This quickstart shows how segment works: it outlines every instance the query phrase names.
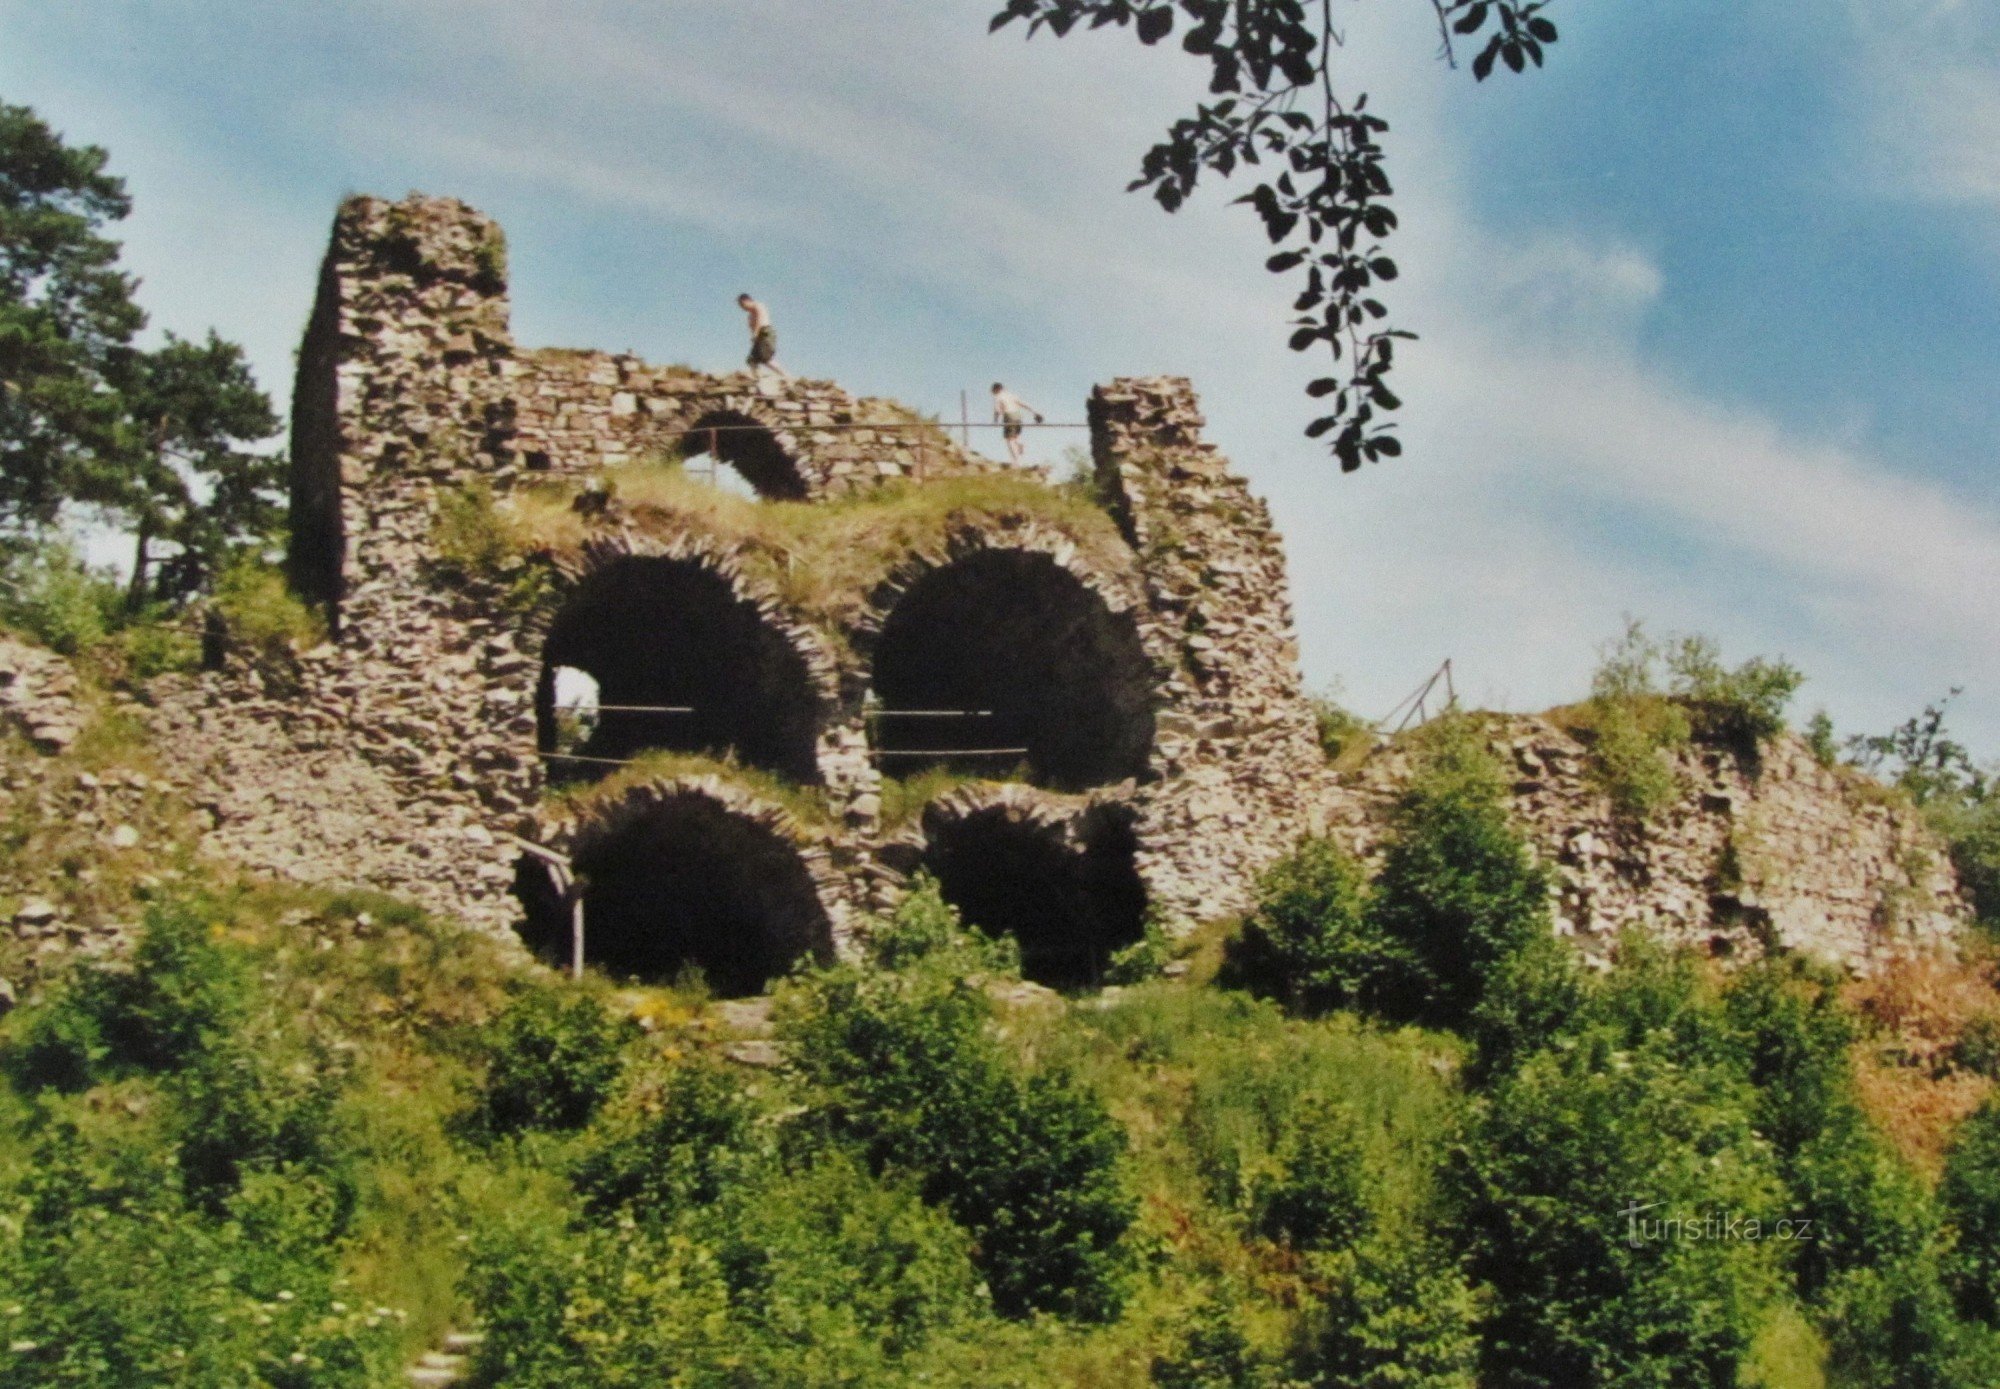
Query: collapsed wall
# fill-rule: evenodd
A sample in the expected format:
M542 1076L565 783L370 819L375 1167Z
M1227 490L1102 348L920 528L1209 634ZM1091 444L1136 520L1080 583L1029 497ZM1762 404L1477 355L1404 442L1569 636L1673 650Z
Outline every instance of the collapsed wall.
M1245 909L1256 873L1292 847L1327 778L1310 709L1303 698L1282 543L1265 504L1201 435L1204 420L1188 380L1164 378L1119 379L1094 391L1088 404L1097 484L1134 551L1147 595L1149 636L1175 654L1160 690L1161 715L1155 755L1160 788L1143 801L1137 831L1141 869L1158 904L1171 916L1203 921Z
M629 356L517 346L508 321L504 242L492 221L458 201L412 196L398 204L356 197L341 206L300 358L294 406L291 574L334 618L334 638L273 678L245 668L162 688L155 717L236 858L291 877L383 887L493 929L515 928L552 959L567 950L562 882L520 840L571 858L599 964L659 978L696 966L728 990L755 989L795 958L836 950L926 870L975 925L1018 938L1033 972L1056 983L1091 982L1152 913L1175 929L1244 910L1258 874L1312 825L1335 824L1364 842L1379 833L1380 788L1334 786L1302 694L1281 542L1265 506L1206 441L1192 387L1183 378L1122 378L1093 392L1088 408L1096 491L1110 517L1016 475L982 509L922 484L995 469L907 410L817 382L649 365ZM1860 900L1889 891L1904 846L1858 861L1848 902L1788 904L1733 830L1739 882L1719 887L1709 829L1672 855L1597 832L1600 806L1558 776L1522 809L1566 877L1565 920L1590 937L1657 908L1694 936L1764 931L1857 958L1885 933ZM597 485L605 469L708 454L769 503L898 496L911 506L866 543L888 547L875 570L838 557L839 593L749 535L705 531L702 510L663 518ZM446 564L440 520L470 499L519 495L565 504L579 543L534 558L527 602L506 576ZM1814 788L1797 805L1752 787L1765 815L1836 838L1853 828ZM594 682L597 712L582 730L562 725L557 686L566 677ZM929 777L947 789L924 808L890 806Z
M1797 736L1783 733L1751 756L1726 746L1692 743L1668 754L1678 794L1644 819L1620 811L1601 781L1585 738L1543 717L1489 716L1487 731L1495 756L1513 772L1512 815L1552 873L1556 929L1594 958L1607 959L1622 933L1634 930L1722 958L1753 958L1773 948L1797 950L1866 970L1879 961L1915 951L1949 948L1973 917L1943 847L1916 809L1850 768L1822 766ZM1408 756L1393 751L1376 757L1327 795L1316 826L1367 857L1378 851L1388 830L1389 808L1411 773Z

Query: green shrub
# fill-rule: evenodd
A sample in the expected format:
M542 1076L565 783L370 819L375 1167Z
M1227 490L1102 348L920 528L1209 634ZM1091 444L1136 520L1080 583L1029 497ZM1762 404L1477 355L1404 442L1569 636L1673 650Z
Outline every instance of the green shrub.
M466 1288L487 1332L478 1357L479 1380L520 1389L567 1389L580 1385L865 1385L899 1383L902 1360L982 1310L964 1233L905 1190L876 1181L838 1152L821 1152L794 1172L769 1167L756 1180L726 1187L715 1202L679 1212L669 1223L624 1220L570 1230L504 1215L477 1235Z
M9 1075L24 1089L81 1090L103 1078L130 1070L165 1072L187 1065L243 1019L249 986L241 959L215 941L200 905L176 902L151 907L129 965L84 962L47 1002L28 1012L7 1055Z
M1930 824L1945 838L1954 868L1979 921L1991 932L2000 930L2000 788L1987 788L1982 798L1934 803L1926 808Z
M479 478L439 494L433 519L429 551L437 577L458 583L499 579L510 571L519 557L518 547L498 511L492 489Z
M1210 1295L1188 1316L1174 1345L1151 1362L1149 1379L1159 1389L1278 1389L1277 1368L1256 1353L1238 1325L1236 1308L1227 1300Z
M713 1203L756 1162L761 1150L751 1130L756 1111L742 1088L740 1076L712 1063L696 1063L676 1065L660 1084L638 1097L629 1112L610 1116L592 1132L592 1142L579 1161L573 1180L590 1208L600 1213L623 1212L654 1221Z
M1414 958L1421 996L1389 1000L1396 1016L1413 1016L1459 1028L1470 1022L1488 981L1510 957L1550 934L1549 879L1508 819L1507 784L1501 769L1473 725L1453 718L1429 727L1419 768L1394 811L1391 836L1365 912L1371 938L1393 941Z
M995 1308L1011 1317L1043 1310L1085 1320L1108 1319L1118 1311L1127 1256L1121 1239L1135 1212L1123 1175L1124 1134L1094 1098L1060 1072L1016 1073L988 1028L992 1004L964 967L980 961L987 947L968 942L932 893L919 892L871 934L871 948L896 967L839 965L803 976L782 991L778 1018L790 1068L806 1089L810 1114L834 1139L856 1143L872 1171L909 1173L927 1200L942 1206L973 1236Z
M1319 744L1328 761L1336 761L1356 747L1372 743L1376 733L1373 725L1338 702L1336 690L1307 695L1308 703L1313 715Z
M85 655L104 641L121 624L125 606L124 589L110 572L90 567L67 539L0 545L0 623L26 633L53 650L71 656Z
M1638 1219L1695 1222L1732 1213L1769 1219L1785 1211L1780 1183L1750 1123L1742 1083L1717 1066L1693 1065L1655 1049L1628 1051L1605 1040L1539 1052L1503 1078L1479 1107L1480 1117L1454 1171L1457 1204L1472 1247L1471 1271L1494 1290L1482 1351L1484 1382L1513 1385L1733 1384L1783 1287L1778 1245L1769 1241L1682 1238L1685 1225L1641 1231Z
M1700 635L1679 635L1656 641L1637 620L1629 620L1623 636L1603 647L1585 714L1592 741L1593 773L1621 814L1640 820L1658 812L1679 793L1679 779L1666 754L1692 737L1731 748L1747 759L1785 727L1784 709L1804 677L1785 661L1754 657L1733 668L1723 666L1715 641Z
M1669 640L1665 660L1671 678L1670 693L1690 710L1695 737L1734 748L1746 755L1754 754L1756 747L1785 730L1784 710L1805 677L1783 659L1750 658L1732 669L1722 665L1718 644L1703 635L1686 635Z
M1592 732L1590 774L1611 800L1615 812L1632 820L1643 820L1659 812L1676 799L1682 789L1679 774L1666 753L1688 741L1692 730L1684 712L1664 701L1655 698L1629 701L1591 701L1589 718Z
M1823 709L1815 711L1806 724L1803 736L1809 750L1819 766L1829 769L1835 766L1839 759L1839 743L1835 736L1834 725L1830 715Z
M1951 1278L1965 1314L2000 1328L2000 1103L1989 1100L1963 1122L1950 1153L1938 1196L1946 1217L1957 1233L1951 1268Z
M292 1180L320 1180L337 1196L342 1220L351 1208L352 1194L341 1156L349 1141L337 1109L349 1075L330 1052L268 1031L260 1036L238 1034L209 1048L172 1078L165 1091L172 1103L170 1129L179 1145L179 1164L189 1195L214 1203L240 1188L251 1174L285 1173Z
M1108 985L1129 986L1160 978L1175 956L1175 941L1156 912L1149 909L1145 916L1142 933L1139 939L1112 952L1106 964L1103 981Z
M1460 1269L1434 1241L1402 1235L1394 1238L1374 1238L1321 1264L1319 1275L1329 1284L1320 1311L1325 1329L1306 1354L1313 1383L1352 1389L1474 1389L1477 1377L1479 1303Z
M1933 1256L1847 1271L1827 1293L1822 1323L1828 1332L1830 1383L1883 1389L1955 1389L2000 1383L2000 1343L1989 1328L1957 1318Z
M244 558L230 565L218 578L210 602L230 647L262 670L285 670L295 655L326 640L326 627L317 613L292 591L281 568Z
M1331 838L1310 838L1260 876L1255 905L1237 938L1228 946L1225 977L1300 1014L1317 1015L1338 1007L1357 1007L1373 1012L1412 1015L1428 992L1429 982L1408 942L1380 932L1366 908L1366 886L1360 866Z
M333 1204L318 1184L290 1176L249 1181L213 1213L182 1201L172 1169L147 1145L105 1147L61 1123L42 1133L29 1177L8 1203L16 1232L0 1265L0 1306L6 1314L0 1341L0 1381L12 1385L122 1386L164 1384L204 1389L254 1385L277 1389L356 1389L382 1384L397 1368L397 1320L365 1306L342 1283L337 1267Z
M489 1025L484 1043L487 1071L482 1100L483 1117L490 1131L503 1135L532 1130L571 1130L583 1127L613 1090L624 1070L626 1046L638 1035L635 1022L610 1014L594 996L537 986L523 993Z
M1363 1152L1352 1115L1339 1106L1319 1105L1291 1117L1280 1169L1257 1185L1252 1225L1261 1235L1305 1251L1336 1251L1350 1248L1370 1227L1372 1206Z

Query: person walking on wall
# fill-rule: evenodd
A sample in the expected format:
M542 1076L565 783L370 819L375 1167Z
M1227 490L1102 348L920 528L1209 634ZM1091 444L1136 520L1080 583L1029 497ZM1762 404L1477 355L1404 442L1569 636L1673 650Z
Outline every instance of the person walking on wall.
M992 386L994 420L1002 425L1004 438L1011 462L1017 464L1022 462L1024 450L1022 438L1024 414L1033 414L1037 425L1045 423L1043 416L997 381Z
M790 380L790 374L775 362L777 339L768 308L746 292L738 295L737 301L748 317L751 346L746 364L755 375L767 368L783 379Z

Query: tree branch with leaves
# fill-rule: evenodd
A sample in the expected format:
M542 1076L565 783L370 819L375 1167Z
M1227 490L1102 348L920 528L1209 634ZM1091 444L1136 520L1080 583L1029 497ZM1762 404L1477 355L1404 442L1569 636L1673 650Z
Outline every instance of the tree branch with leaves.
M1377 289L1399 273L1384 245L1397 226L1380 140L1390 126L1369 108L1366 92L1343 98L1336 83L1335 56L1343 42L1331 0L1010 0L989 24L993 32L1020 21L1030 37L1044 30L1059 38L1080 28L1128 27L1145 46L1158 45L1181 28L1181 50L1208 63L1210 101L1178 120L1145 155L1129 191L1147 190L1167 212L1177 211L1207 174L1225 181L1249 167L1261 175L1253 189L1235 200L1254 208L1273 247L1266 269L1303 279L1293 305L1289 345L1294 351L1325 350L1335 369L1306 388L1328 411L1307 424L1306 436L1325 440L1345 472L1402 451L1386 415L1402 405L1388 384L1397 342L1415 335L1391 325ZM1471 65L1475 80L1485 80L1500 64L1517 73L1541 64L1558 31L1542 12L1549 0L1430 0L1441 30L1440 57L1455 68L1458 40L1482 43Z

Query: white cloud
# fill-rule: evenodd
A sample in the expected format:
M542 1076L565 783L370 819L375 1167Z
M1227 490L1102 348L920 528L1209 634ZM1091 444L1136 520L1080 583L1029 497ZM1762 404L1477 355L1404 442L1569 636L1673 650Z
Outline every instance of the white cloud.
M1851 7L1855 80L1867 105L1865 161L1880 185L1896 195L1940 204L1986 208L2000 207L2000 16L1991 5L1954 0L1857 0Z

